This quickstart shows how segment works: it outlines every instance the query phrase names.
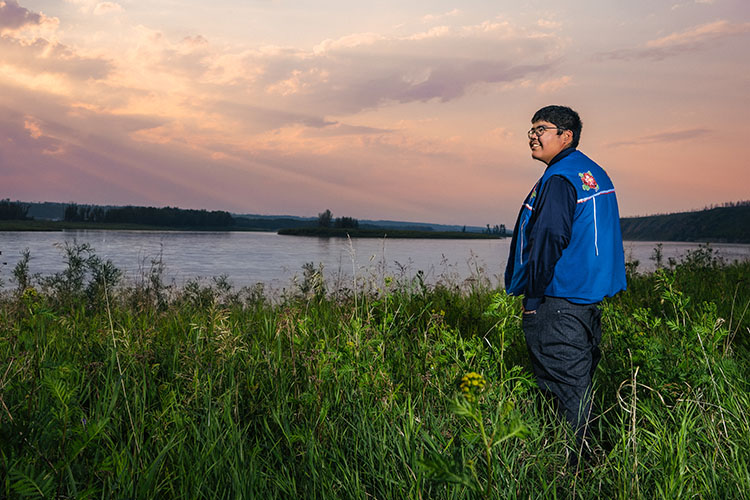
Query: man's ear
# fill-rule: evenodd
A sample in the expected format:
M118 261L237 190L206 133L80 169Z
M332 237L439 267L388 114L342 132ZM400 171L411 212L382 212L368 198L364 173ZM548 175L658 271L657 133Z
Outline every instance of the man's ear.
M572 144L573 140L573 134L571 130L567 130L562 131L566 142L566 145L569 146Z

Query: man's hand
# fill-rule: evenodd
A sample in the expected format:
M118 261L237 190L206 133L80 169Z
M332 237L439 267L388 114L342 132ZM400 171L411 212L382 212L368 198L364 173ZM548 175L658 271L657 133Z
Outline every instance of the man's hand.
M522 312L525 316L526 315L536 314L536 310L526 310L522 305Z

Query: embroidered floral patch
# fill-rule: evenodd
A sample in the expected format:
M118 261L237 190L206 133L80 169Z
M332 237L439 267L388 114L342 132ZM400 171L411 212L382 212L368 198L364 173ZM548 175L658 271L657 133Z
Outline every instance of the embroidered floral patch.
M588 172L584 173L580 173L578 174L581 179L583 183L582 188L583 190L588 191L591 189L598 191L599 187L595 179L589 170Z

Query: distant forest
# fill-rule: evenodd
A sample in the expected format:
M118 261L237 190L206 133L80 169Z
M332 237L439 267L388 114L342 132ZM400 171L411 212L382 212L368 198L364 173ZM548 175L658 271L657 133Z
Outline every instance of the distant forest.
M652 241L718 242L735 243L750 243L750 201L726 203L699 211L637 217L621 218L622 237L627 240Z
M6 199L0 205L0 230L56 230L67 228L105 229L109 227L133 229L142 226L164 229L222 230L245 231L278 231L284 229L303 229L321 227L329 227L333 229L386 230L393 234L397 231L426 232L452 232L485 233L502 236L508 235L503 224L492 226L486 224L486 229L478 226L454 226L441 224L380 220L363 222L351 217L333 217L329 209L315 217L259 215L240 215L222 211L190 210L169 207L163 208L128 206L110 206L49 202L23 202Z
M33 217L28 216L29 206L18 202L12 202L8 199L0 200L0 220L29 220Z
M229 212L183 209L168 207L161 208L128 206L106 209L96 206L70 204L65 208L63 220L67 222L83 222L125 224L139 224L152 226L173 227L219 227L224 228L235 225L235 220Z
M327 228L338 230L343 228L358 229L365 232L378 226L360 225L358 220L347 217L333 218L329 210L317 215L318 219L303 219L291 217L271 217L255 218L234 216L228 212L184 209L168 207L161 208L128 206L124 207L108 207L88 205L46 203L26 203L5 199L0 201L0 221L22 221L18 223L5 223L3 228L24 229L34 224L34 219L54 219L68 223L139 225L169 228L196 229L276 231L280 229ZM711 206L699 211L621 218L623 238L627 240L750 243L750 200ZM486 233L501 236L505 234L505 225L500 225L492 228L488 225ZM432 230L420 226L419 231ZM11 224L22 224L19 228ZM418 230L410 227L402 229Z

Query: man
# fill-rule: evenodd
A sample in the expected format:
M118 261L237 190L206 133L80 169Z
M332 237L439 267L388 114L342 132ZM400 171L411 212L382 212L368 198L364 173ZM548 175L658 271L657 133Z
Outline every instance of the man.
M606 296L611 296L626 288L624 257L617 202L613 184L604 170L577 149L582 127L579 115L567 106L546 106L534 114L528 135L531 157L547 165L543 174L523 203L515 228L505 275L506 291L512 295L524 295L522 324L535 376L541 389L554 395L559 411L575 430L578 444L582 446L591 420L591 379L600 359L601 319L598 303Z

